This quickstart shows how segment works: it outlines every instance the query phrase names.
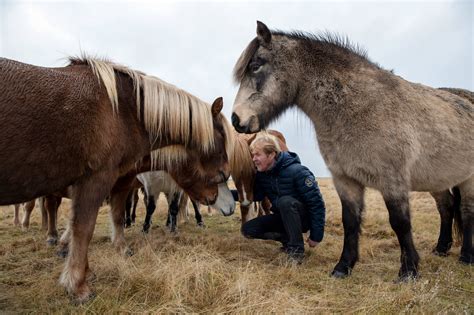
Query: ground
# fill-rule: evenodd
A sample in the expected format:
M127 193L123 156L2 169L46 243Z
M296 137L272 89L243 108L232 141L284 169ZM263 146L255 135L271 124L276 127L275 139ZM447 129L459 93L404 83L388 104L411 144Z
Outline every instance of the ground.
M89 250L90 265L96 277L92 284L97 295L93 301L79 306L73 305L62 287L57 284L65 261L55 255L56 248L47 247L45 232L41 230L40 210L34 209L30 228L26 231L13 225L13 206L0 207L0 313L28 313L32 312L61 313L90 311L96 313L114 312L195 313L396 313L404 312L474 314L474 268L458 263L460 245L454 245L448 258L435 256L431 252L437 240L439 228L439 216L431 196L426 193L412 193L410 197L414 239L421 258L420 266L421 278L415 282L399 284L394 282L399 268L399 246L395 235L389 225L387 211L379 193L372 190L366 191L366 208L360 247L360 260L351 276L345 279L333 279L329 274L339 258L343 242L343 230L341 220L341 207L331 179L318 179L327 208L326 234L322 243L316 249L308 249L303 265L295 266L287 263L276 242L244 239L240 234L240 215L238 208L233 217L224 217L217 213L208 216L207 208L202 207L203 218L206 225L204 229L197 227L192 216L188 221L179 225L177 235L171 235L164 226L166 203L162 197L159 203L159 211L155 213L152 229L148 235L142 234L141 227L144 217L144 206L140 200L137 223L126 231L126 238L136 253L131 257L123 257L112 248L109 238L110 228L107 205L101 208L95 232ZM70 200L64 200L59 212L59 228L63 232L70 205Z

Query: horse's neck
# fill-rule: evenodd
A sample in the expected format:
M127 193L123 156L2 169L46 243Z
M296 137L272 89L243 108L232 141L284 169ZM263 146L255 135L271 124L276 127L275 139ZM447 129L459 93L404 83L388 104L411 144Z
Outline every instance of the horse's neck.
M375 97L369 93L370 89L362 90L357 87L361 82L352 81L351 78L358 78L358 73L347 73L341 74L336 71L331 74L325 74L324 76L314 75L312 77L300 79L299 88L299 94L295 103L311 120L314 124L318 136L333 136L339 132L343 132L344 128L353 118L356 114L367 110L367 106L371 105L370 99ZM369 74L364 73L365 77L375 76L377 71L372 69ZM359 68L353 71L360 71Z

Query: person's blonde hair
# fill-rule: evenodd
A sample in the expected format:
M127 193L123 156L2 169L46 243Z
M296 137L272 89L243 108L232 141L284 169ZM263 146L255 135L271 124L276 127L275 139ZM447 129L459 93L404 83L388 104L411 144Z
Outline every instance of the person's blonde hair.
M274 153L277 155L281 152L281 148L276 137L265 131L263 131L258 133L256 137L252 142L250 145L250 150L252 153L255 149L257 147L261 148L264 153L268 155L272 153Z

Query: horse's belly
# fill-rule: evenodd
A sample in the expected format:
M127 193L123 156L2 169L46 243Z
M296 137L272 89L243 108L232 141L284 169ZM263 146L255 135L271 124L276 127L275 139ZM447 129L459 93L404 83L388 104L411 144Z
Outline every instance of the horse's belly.
M411 178L411 191L423 191L436 192L445 190L453 187L465 181L474 175L474 168L463 165L460 165L456 168L434 168L426 171L420 170L413 171Z

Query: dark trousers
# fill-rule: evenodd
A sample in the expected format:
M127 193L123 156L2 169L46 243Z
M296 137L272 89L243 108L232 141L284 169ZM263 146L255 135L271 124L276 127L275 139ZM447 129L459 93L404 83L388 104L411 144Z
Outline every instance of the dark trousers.
M309 213L305 208L303 204L293 197L285 196L279 199L277 213L275 213L255 218L247 222L242 226L241 231L244 236L248 238L262 239L279 241L290 251L304 253L304 242L302 234L309 230L310 222Z

